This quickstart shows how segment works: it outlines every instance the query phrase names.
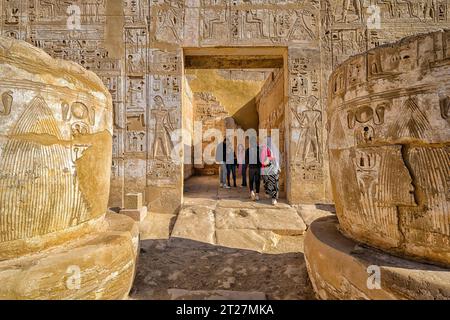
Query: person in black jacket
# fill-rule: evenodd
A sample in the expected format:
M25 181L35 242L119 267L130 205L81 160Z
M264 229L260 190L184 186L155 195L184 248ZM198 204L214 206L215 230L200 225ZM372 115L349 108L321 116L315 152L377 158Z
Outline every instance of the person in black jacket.
M252 200L258 201L259 197L261 177L261 167L260 156L259 152L260 152L256 137L250 137L249 149L247 148L245 157L245 161L248 166L249 178L249 184L250 196Z
M227 173L226 156L226 147L227 149L226 137L222 142L217 145L216 154L216 162L220 165L219 172L220 187L225 188L226 188L227 184L226 177L227 177Z
M226 158L227 178L227 184L226 189L231 188L230 178L230 174L232 174L233 180L233 186L237 188L236 179L236 173L237 159L236 154L234 151L234 146L232 143L228 143L225 148L226 150Z

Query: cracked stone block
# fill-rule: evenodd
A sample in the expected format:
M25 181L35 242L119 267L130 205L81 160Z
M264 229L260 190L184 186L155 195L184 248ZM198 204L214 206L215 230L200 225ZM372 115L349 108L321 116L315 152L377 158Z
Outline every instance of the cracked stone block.
M212 209L208 207L198 206L193 206L182 209L180 212L171 235L172 238L178 238L189 239L204 243L213 244L215 243L215 229L214 214Z

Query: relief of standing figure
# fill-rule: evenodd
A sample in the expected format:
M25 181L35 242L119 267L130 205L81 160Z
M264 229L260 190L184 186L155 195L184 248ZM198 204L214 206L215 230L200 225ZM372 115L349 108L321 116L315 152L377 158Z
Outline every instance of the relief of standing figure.
M314 109L314 108L317 103L318 99L314 96L310 96L307 101L306 107L307 109L299 114L295 109L292 110L294 114L300 125L301 131L300 136L298 140L295 156L299 156L300 149L302 149L301 157L302 161L307 161L310 156L311 151L313 153L313 157L316 162L320 162L320 152L319 135L318 126L322 120L321 111Z
M160 95L153 98L157 108L151 111L151 112L155 120L154 140L153 145L153 157L156 158L158 153L159 146L161 146L162 151L164 156L168 157L172 148L171 131L172 133L174 129L170 119L170 111L166 108L163 100Z

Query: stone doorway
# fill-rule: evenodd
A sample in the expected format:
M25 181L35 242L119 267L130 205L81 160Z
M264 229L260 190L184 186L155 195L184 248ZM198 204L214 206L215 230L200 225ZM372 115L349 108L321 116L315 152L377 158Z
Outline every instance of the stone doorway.
M184 153L183 180L184 203L186 197L191 198L195 195L212 199L227 198L246 201L249 197L248 183L248 169L244 179L241 165L236 165L236 188L234 188L233 175L230 175L231 190L219 189L219 165L215 162L218 139L217 133L224 137L229 129L234 130L236 135L233 142L234 150L238 159L244 159L247 146L236 138L239 132L245 135L266 131L268 135L277 140L282 158L281 164L282 172L280 179L280 199L286 199L286 177L288 176L287 151L288 142L285 136L286 121L285 117L286 97L286 66L287 48L184 48L182 109ZM261 198L264 199L264 190L261 182Z

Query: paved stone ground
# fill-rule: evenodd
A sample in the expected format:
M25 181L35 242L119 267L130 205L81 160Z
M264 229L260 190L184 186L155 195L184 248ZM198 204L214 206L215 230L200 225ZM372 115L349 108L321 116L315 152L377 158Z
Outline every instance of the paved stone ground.
M307 206L291 207L283 200L276 206L272 206L269 199L264 199L258 202L250 201L247 188L219 189L216 177L194 177L186 181L184 206L177 217L152 212L141 225L141 252L138 263L135 283L129 298L134 299L263 299L315 299L307 273L303 252L303 238L308 226L315 218L329 214L333 207L325 206Z

